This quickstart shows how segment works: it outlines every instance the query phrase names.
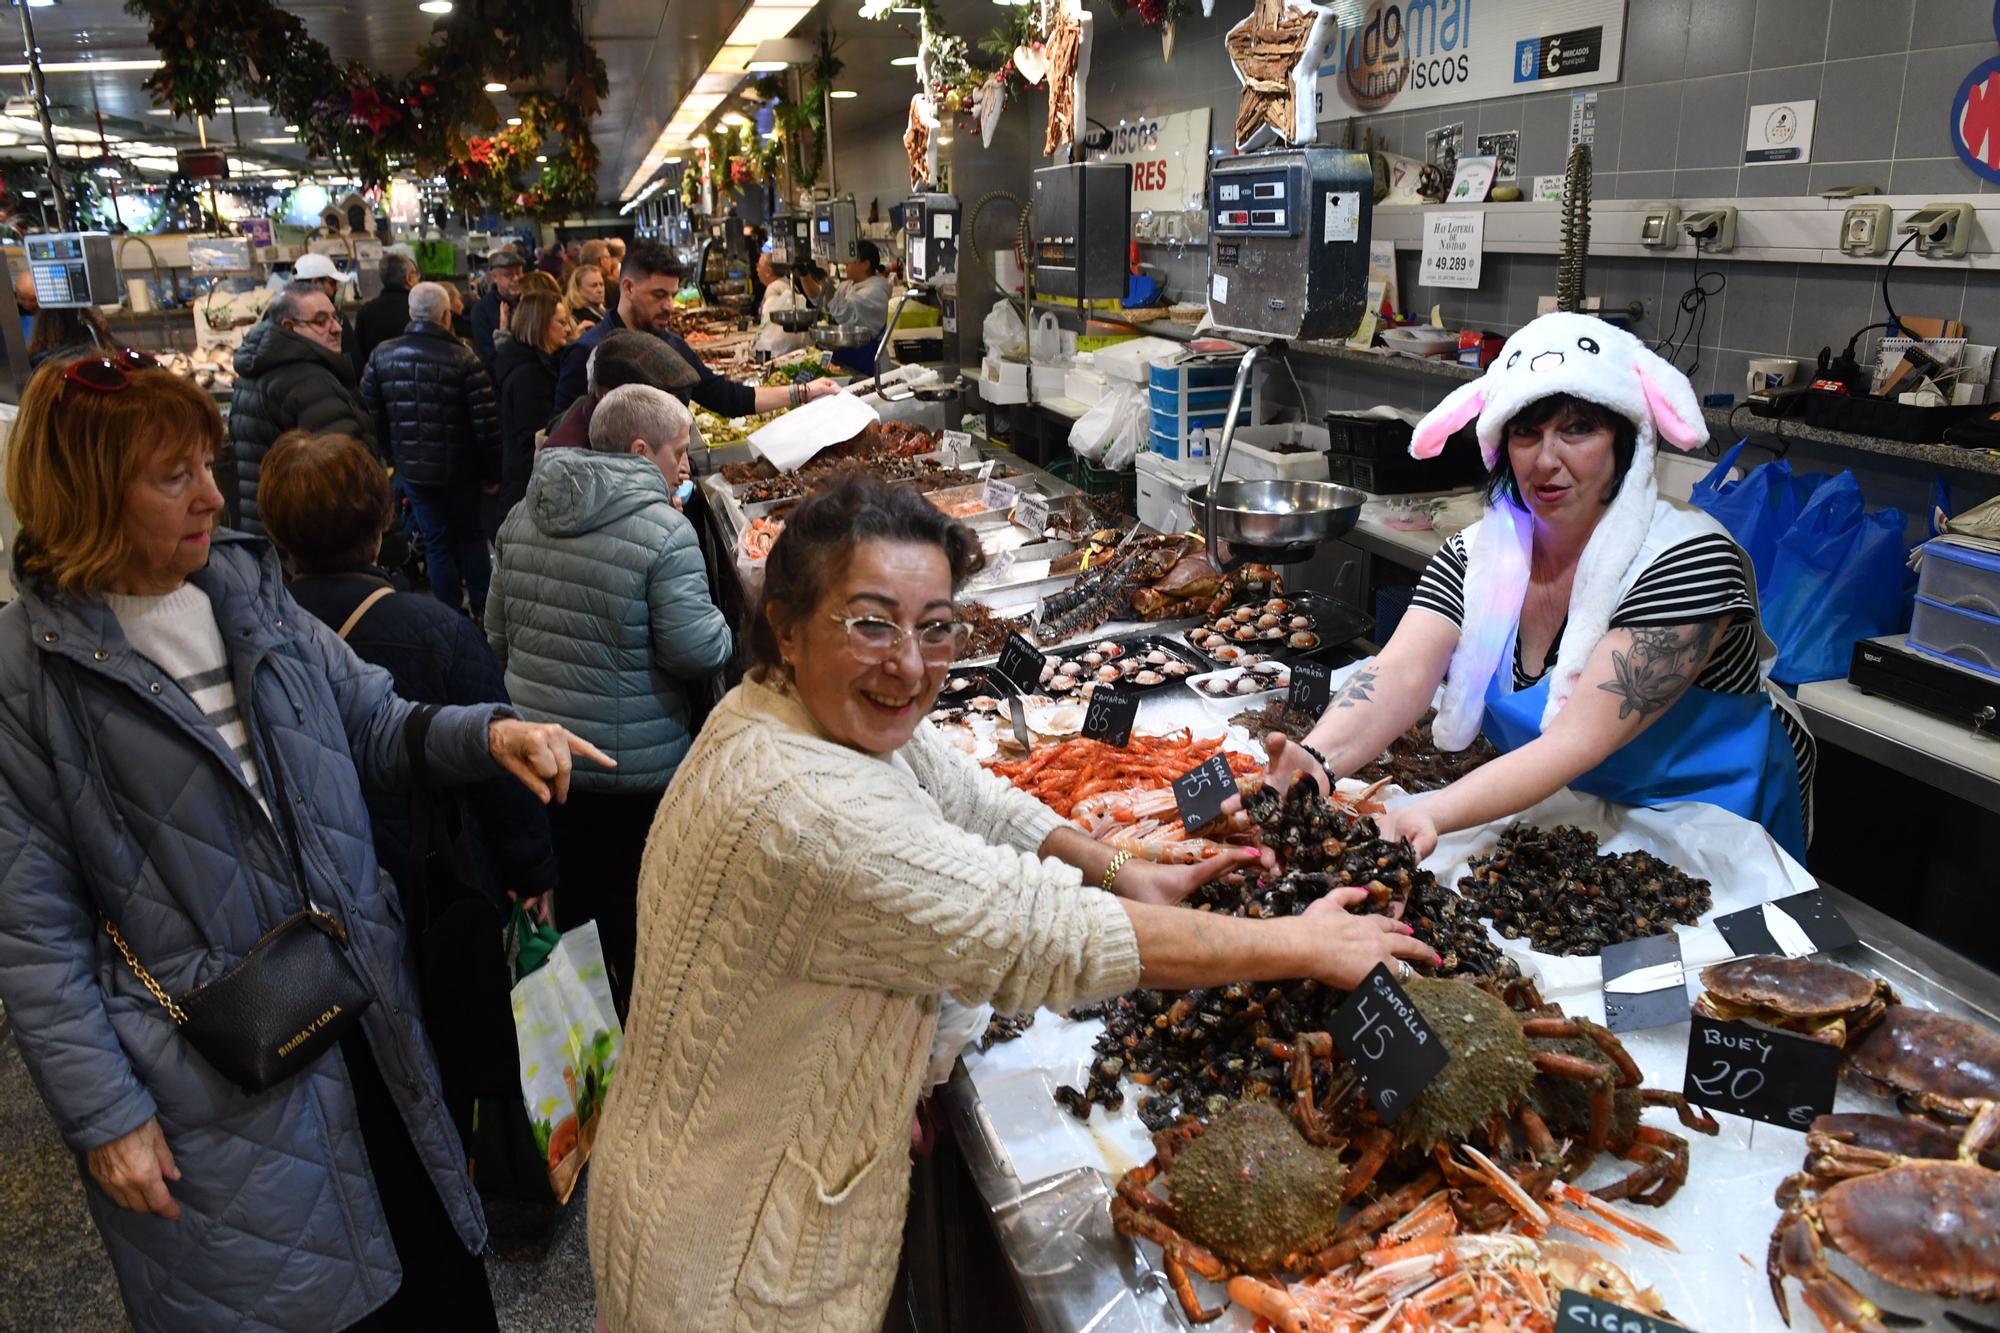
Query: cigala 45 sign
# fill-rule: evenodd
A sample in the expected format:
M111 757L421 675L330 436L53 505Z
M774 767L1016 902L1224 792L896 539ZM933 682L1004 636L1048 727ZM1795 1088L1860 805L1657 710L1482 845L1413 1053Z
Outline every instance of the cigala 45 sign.
M2000 183L2000 57L1986 59L1974 67L1961 84L1950 111L1950 132L1954 147L1963 162L1986 180ZM1996 2L1994 12L1996 40L2000 40L2000 2Z
M1318 69L1318 115L1323 121L1393 108L1407 110L1612 82L1620 76L1626 0L1327 0L1336 18Z
M1210 109L1205 107L1193 111L1124 120L1112 130L1112 143L1099 160L1132 162L1133 174L1130 205L1132 212L1155 211L1177 212L1201 204L1210 144Z

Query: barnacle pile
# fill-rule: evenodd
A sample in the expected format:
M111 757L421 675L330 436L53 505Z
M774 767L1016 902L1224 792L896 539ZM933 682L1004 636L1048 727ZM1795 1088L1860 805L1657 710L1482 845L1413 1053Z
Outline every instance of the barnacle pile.
M1079 1118L1087 1118L1093 1103L1115 1110L1123 1103L1122 1077L1147 1089L1139 1116L1150 1129L1162 1129L1191 1114L1207 1119L1228 1103L1249 1096L1270 1096L1283 1105L1290 1100L1289 1065L1270 1056L1269 1042L1288 1042L1299 1033L1325 1031L1345 995L1314 980L1244 983L1179 992L1139 990L1071 1015L1104 1018L1085 1088L1058 1088L1055 1099ZM1489 940L1485 928L1456 894L1418 866L1409 846L1382 841L1373 821L1301 781L1280 797L1267 788L1246 798L1246 809L1260 823L1285 872L1276 878L1210 883L1188 900L1193 909L1260 918L1296 915L1338 887L1368 887L1371 896L1358 910L1385 911L1400 901L1404 920L1443 958L1439 974L1513 975L1516 966Z
M1713 905L1709 884L1644 851L1600 855L1596 835L1568 825L1549 831L1519 822L1505 830L1495 852L1472 859L1458 889L1480 916L1490 917L1502 937L1526 940L1535 951L1555 955L1596 955L1607 945L1668 932L1674 924L1694 924Z
M1392 741L1384 752L1373 761L1350 776L1364 782L1386 779L1410 793L1428 792L1447 786L1497 756L1498 752L1484 735L1477 736L1465 750L1446 753L1436 748L1431 735L1431 723L1435 716L1434 710Z

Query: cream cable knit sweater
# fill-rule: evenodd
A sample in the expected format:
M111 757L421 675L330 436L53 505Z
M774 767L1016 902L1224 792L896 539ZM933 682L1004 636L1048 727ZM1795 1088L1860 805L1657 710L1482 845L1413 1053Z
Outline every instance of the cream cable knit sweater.
M895 756L870 756L825 739L793 692L748 680L721 702L671 784L650 834L640 887L639 939L632 1011L592 1163L588 1227L600 1309L614 1330L848 1330L875 1333L891 1295L907 1201L910 1128L943 991L1008 1012L1110 996L1137 985L1140 961L1128 917L1112 896L1084 888L1074 867L1033 854L1060 817L967 761L926 726Z

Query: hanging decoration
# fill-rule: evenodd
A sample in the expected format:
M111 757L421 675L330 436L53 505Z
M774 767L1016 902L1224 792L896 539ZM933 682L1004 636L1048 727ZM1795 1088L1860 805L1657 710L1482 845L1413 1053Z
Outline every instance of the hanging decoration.
M968 42L948 30L935 0L918 0L914 6L870 0L859 10L863 18L880 20L899 9L916 8L919 17L917 80L921 95L928 100L932 122L928 127L935 135L947 114L964 118L960 128L978 130L984 145L990 146L1000 113L1008 102L1023 97L1040 78L1039 55L1043 42L1042 17L1033 3L1011 7L1006 23L978 39L978 50L999 63L993 70L974 65Z
M752 86L758 99L774 104L774 136L759 153L766 161L764 179L774 175L782 162L789 161L794 184L807 193L817 182L824 163L826 131L826 107L834 82L845 65L835 54L830 33L822 32L817 52L805 72L804 86L798 101L791 100L784 77L774 73L758 79Z
M1143 26L1161 29L1163 60L1170 62L1174 47L1178 23L1192 14L1196 6L1193 0L1111 0L1113 11L1120 19L1136 12ZM1214 0L1201 0L1200 9L1205 16L1212 15Z
M1091 17L1076 0L1066 0L1065 8L1056 21L1046 46L1048 66L1048 103L1044 155L1051 156L1074 143L1086 121L1083 104L1083 82L1087 73Z
M1234 139L1238 151L1246 151L1274 140L1291 146L1311 142L1316 136L1317 69L1307 53L1322 49L1334 11L1299 0L1257 0L1253 13L1230 29L1224 42L1241 87Z
M155 100L181 116L213 116L225 95L268 103L285 122L299 125L300 141L313 156L335 158L369 188L386 184L393 169L406 166L423 176L443 176L454 204L503 212L519 207L553 220L594 204L599 155L589 127L609 89L607 69L583 34L572 6L529 0L490 0L439 23L408 76L392 78L335 57L297 18L265 0L127 0L126 9L150 23L149 39L163 61L146 83ZM519 126L505 126L483 84L493 79L536 87L518 101ZM537 181L521 186L538 154L549 157ZM557 75L553 88L542 85L552 67Z
M940 124L935 107L930 98L919 91L910 99L908 125L902 141L906 150L912 192L921 192L928 183L936 180L936 150L934 132Z

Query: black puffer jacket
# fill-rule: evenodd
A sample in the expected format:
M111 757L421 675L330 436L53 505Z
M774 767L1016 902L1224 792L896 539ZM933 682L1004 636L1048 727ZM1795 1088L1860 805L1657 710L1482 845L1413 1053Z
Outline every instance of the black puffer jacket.
M400 478L410 484L427 485L500 480L500 418L492 380L476 354L444 327L427 321L411 321L404 336L385 343L374 351L361 385L361 396Z
M550 424L557 377L556 360L549 354L511 339L497 344L494 375L498 389L503 440L501 474L501 514L524 499L533 461L535 435Z
M257 491L262 459L280 435L294 429L351 435L380 450L372 418L357 395L355 371L345 352L334 352L267 320L248 330L233 359L238 379L228 418L229 445L217 481L224 499L235 509L229 525L260 536L264 533L257 511Z

